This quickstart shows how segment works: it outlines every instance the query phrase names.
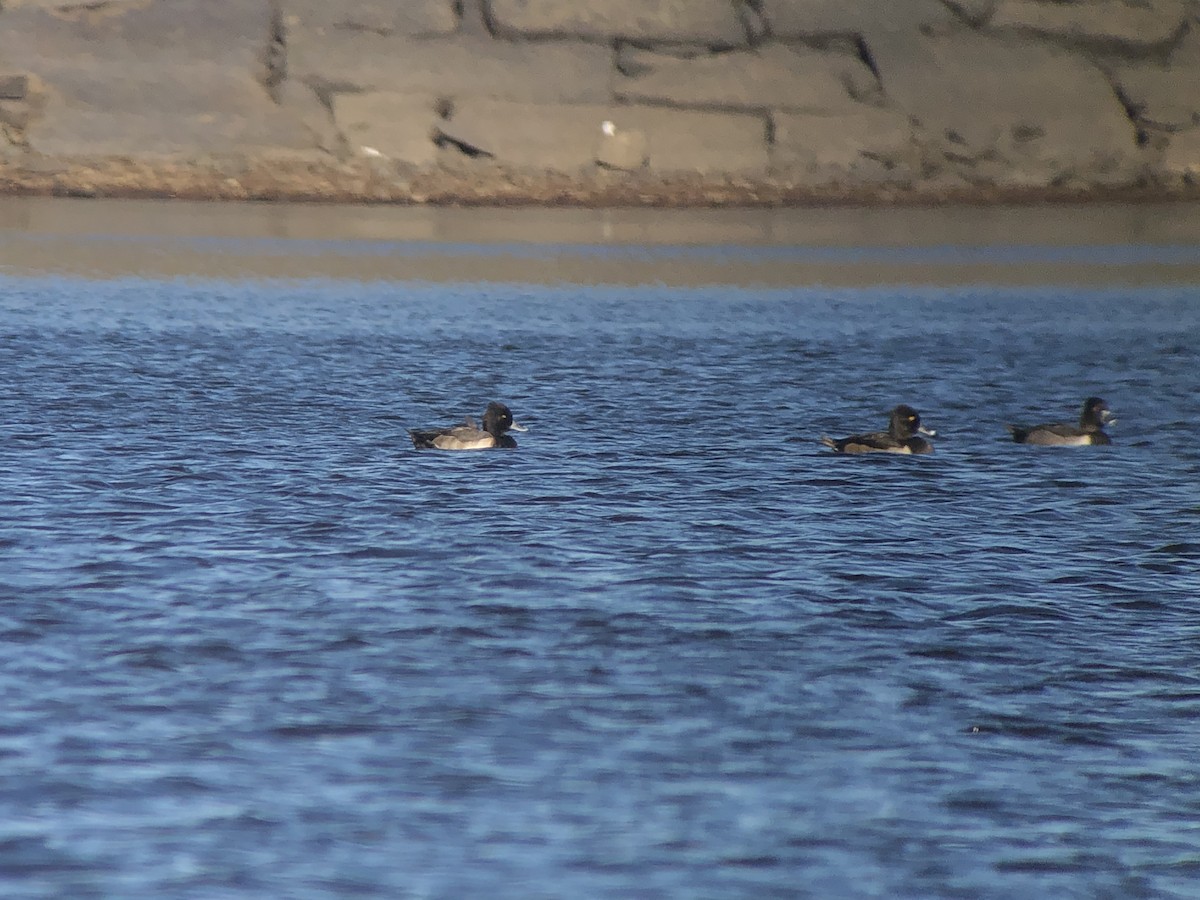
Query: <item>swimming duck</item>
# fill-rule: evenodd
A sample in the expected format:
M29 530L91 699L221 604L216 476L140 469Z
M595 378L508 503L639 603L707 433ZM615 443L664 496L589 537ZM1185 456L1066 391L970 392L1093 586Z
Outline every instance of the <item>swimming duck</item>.
M511 411L505 404L493 401L489 403L483 416L483 428L479 429L471 418L467 418L461 425L437 429L409 429L414 446L419 449L472 450L499 448L514 448L518 445L514 438L505 433L510 430L523 431L528 430L514 421Z
M1116 421L1105 401L1098 397L1088 397L1083 405L1078 427L1067 424L1042 424L1034 426L1006 425L1014 441L1020 443L1047 446L1109 445L1113 442L1103 430L1104 425Z
M919 413L909 405L901 404L893 409L890 415L888 430L852 436L837 440L822 435L820 442L840 453L885 452L907 454L921 454L933 452L933 445L917 434L933 436L937 433L921 426Z

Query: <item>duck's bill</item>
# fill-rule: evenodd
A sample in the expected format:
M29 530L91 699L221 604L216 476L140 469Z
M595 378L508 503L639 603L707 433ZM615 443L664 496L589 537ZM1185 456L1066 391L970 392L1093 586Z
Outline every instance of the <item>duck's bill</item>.
M1118 419L1109 411L1104 411L1101 416L1101 422L1105 425L1112 425L1117 423Z
M929 429L923 426L918 427L918 432L921 434L932 437L937 435L937 431L933 429Z
M529 430L527 427L520 424L514 421L510 426L510 429L520 432L525 432Z

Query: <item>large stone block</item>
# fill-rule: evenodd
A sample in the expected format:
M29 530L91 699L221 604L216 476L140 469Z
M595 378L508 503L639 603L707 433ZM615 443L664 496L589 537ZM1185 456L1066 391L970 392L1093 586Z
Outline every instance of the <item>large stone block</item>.
M640 106L616 107L609 105L550 105L473 100L457 105L451 119L442 126L448 138L493 156L499 163L512 166L574 171L600 161L610 164L611 143L625 133L634 135L639 155L648 160L650 169L665 172L738 173L765 173L767 166L765 122L760 116L671 110Z
M1172 136L1163 156L1162 165L1166 173L1172 176L1184 179L1192 183L1200 183L1200 128L1196 128Z
M33 85L24 135L33 151L60 156L192 157L217 154L303 154L314 150L313 134L292 111L272 103L266 92L266 51L274 31L270 0L144 0L57 8L22 6L0 12L0 56L11 69L28 75Z
M23 5L3 10L0 31L0 58L10 67L38 71L37 62L51 68L57 60L106 59L128 59L137 61L199 59L221 63L231 68L256 69L261 66L273 29L271 0L143 0L126 3L75 4L57 9Z
M1103 73L1081 57L1049 47L991 39L964 32L955 36L928 37L916 34L890 41L877 39L871 46L886 93L896 108L912 117L940 147L946 159L968 171L978 161L989 160L990 172L1010 167L1020 170L1014 177L1026 185L1078 179L1112 182L1129 178L1139 163L1134 128Z
M939 0L762 0L761 9L775 38L792 39L834 34L861 34L882 31L911 31L923 26L947 24L954 18L951 10Z
M354 154L380 157L415 165L430 165L436 161L438 151L434 140L440 118L437 97L389 92L373 92L361 94L343 94L336 97L334 103L334 120Z
M1170 131L1178 130L1200 124L1200 68L1188 69L1149 64L1124 67L1114 76L1123 94L1127 97L1138 121L1150 126Z
M327 33L336 29L415 37L444 36L457 32L460 23L454 0L343 0L337 3L326 0L280 0L280 7L285 27L289 31L299 28L311 29L319 33Z
M534 102L565 103L606 102L611 94L612 58L609 48L588 44L516 43L465 35L439 40L414 40L393 36L337 30L327 34L301 29L289 36L288 64L289 76L339 89L435 94L448 97L473 96Z
M772 169L804 183L910 183L918 176L920 153L914 131L906 116L894 111L868 107L838 115L778 114L774 115L774 140L771 150Z
M1000 0L943 0L949 8L955 12L965 21L976 28L989 20Z
M0 12L0 57L12 71L25 73L37 89L31 89L23 135L33 150L56 156L198 157L219 154L305 154L314 150L313 133L292 110L272 104L265 87L265 53L275 29L270 0L229 0L215 4L206 0L144 1L51 8L17 7Z
M1088 0L1084 2L1044 2L1040 0L1000 0L989 22L989 27L996 29L1010 28L1070 42L1120 44L1142 47L1165 44L1179 35L1189 14L1188 0L1154 0L1148 3L1129 3L1122 0Z
M1125 64L1114 69L1113 78L1135 113L1138 121L1152 127L1171 131L1189 128L1200 123L1200 28L1189 32L1173 51L1165 65L1150 62Z
M49 115L55 115L54 105L81 110L120 109L137 114L140 103L162 104L164 113L171 114L170 91L183 91L186 105L202 94L208 97L215 115L226 106L218 84L257 82L265 87L272 81L267 52L273 32L270 0L230 0L216 4L203 0L143 0L139 2L81 5L60 9L26 7L6 8L0 15L0 57L9 71L35 76L50 99ZM195 77L216 79L208 86L190 83ZM235 98L228 105L235 110L240 100Z
M861 96L878 89L875 77L856 55L771 44L755 50L700 55L688 58L646 51L624 51L620 68L631 75L616 78L614 90L618 98L674 104L680 106L829 111L853 106L852 95Z
M748 41L747 31L738 12L739 0L591 0L587 2L571 2L567 0L484 0L487 18L492 29L501 34L529 37L574 37L607 42L620 39L639 42L690 43L728 47L745 45Z
M593 164L603 133L603 124L612 112L607 105L534 104L473 98L455 104L451 118L439 125L443 134L460 145L485 153L506 166L573 172Z
M634 171L647 167L649 163L649 147L645 134L636 130L617 130L609 120L602 124L602 134L596 155L596 165L611 169Z
M765 174L769 164L766 139L767 125L765 117L754 114L692 111L665 109L647 106L614 107L610 120L616 133L625 130L639 131L645 135L650 169L662 172L684 172L745 174Z
M282 114L299 124L311 137L311 145L328 154L340 157L350 152L345 139L336 126L331 108L309 87L292 78L283 83L275 93L275 97Z
M0 75L0 100L11 100L20 101L26 98L28 91L28 77L24 75Z
M8 10L29 9L49 10L58 15L70 18L89 18L93 19L116 15L123 15L126 11L142 9L155 0L109 0L102 2L81 3L76 0L5 0L3 7Z
M270 101L260 84L244 73L228 72L218 65L194 62L166 68L152 64L78 67L68 78L60 67L54 85L45 85L39 112L29 123L25 133L31 149L50 156L82 158L113 157L186 159L218 155L263 157L308 155L315 151L312 133L296 115Z

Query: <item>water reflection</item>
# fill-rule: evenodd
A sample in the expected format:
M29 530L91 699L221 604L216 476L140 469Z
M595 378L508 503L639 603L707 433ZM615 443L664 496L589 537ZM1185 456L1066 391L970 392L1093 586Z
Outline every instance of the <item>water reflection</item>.
M134 274L159 277L287 278L324 277L363 280L483 281L537 283L810 285L923 284L1151 284L1200 282L1200 209L1182 204L972 208L729 210L541 210L422 208L255 203L216 203L9 198L0 203L0 266L10 274L58 274L105 278Z

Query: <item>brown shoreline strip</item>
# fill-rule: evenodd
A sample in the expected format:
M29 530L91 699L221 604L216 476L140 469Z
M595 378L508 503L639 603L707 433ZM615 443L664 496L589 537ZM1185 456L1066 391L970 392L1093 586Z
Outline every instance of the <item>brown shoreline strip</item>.
M489 163L455 170L392 170L366 162L331 164L297 161L248 163L240 161L160 162L109 159L85 162L40 161L36 164L0 164L0 194L19 196L97 197L120 199L163 199L489 206L700 208L725 207L811 207L846 205L907 206L1029 204L1073 202L1159 202L1200 201L1200 184L1093 187L1003 187L986 185L943 187L859 187L797 185L781 179L687 175L671 176L609 172L576 175L509 170Z

